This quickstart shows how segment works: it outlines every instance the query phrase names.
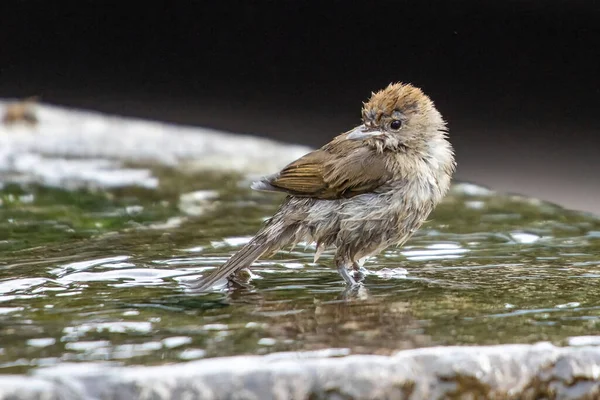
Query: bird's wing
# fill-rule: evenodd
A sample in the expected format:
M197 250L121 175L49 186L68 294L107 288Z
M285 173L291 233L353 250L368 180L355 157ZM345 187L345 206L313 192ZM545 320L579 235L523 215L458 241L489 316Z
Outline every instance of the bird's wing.
M351 141L342 139L338 137L326 146L310 153L289 164L278 173L265 178L252 187L259 190L278 191L302 197L310 197L322 199L334 199L351 197L372 191L383 184L391 176L382 156L377 156L374 150L359 141Z

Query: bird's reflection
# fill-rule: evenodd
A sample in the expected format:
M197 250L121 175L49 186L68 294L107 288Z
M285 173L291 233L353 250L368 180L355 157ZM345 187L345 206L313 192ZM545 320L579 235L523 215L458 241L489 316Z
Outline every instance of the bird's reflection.
M364 301L369 299L369 293L367 288L361 283L350 287L346 287L341 293L339 297L340 300L349 301L356 300L360 300Z

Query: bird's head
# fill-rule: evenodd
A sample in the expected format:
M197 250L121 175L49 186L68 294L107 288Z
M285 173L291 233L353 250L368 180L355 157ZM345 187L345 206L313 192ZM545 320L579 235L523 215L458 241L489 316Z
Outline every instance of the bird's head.
M357 127L348 134L347 138L351 140L363 140L381 150L387 149L396 151L404 149L418 150L432 141L444 139L446 134L446 123L428 96L423 93L420 89L409 84L394 83L389 85L384 89L372 94L370 99L363 104L362 115L363 124Z

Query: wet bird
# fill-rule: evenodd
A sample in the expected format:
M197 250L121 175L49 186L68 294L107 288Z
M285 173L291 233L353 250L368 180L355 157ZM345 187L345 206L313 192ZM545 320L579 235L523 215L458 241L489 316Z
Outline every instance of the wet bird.
M291 163L278 172L252 184L253 190L282 192L288 195L274 216L267 220L255 236L223 265L197 283L196 290L206 290L223 278L236 282L236 273L248 267L261 256L271 255L283 247L301 242L316 243L315 263L325 248L335 247L335 266L347 285L357 285L353 272L358 270L362 259L379 253L387 247L404 244L420 226L448 191L455 166L453 149L447 138L446 123L430 99L420 89L409 84L394 83L373 94L362 107L362 124L334 138L331 142Z

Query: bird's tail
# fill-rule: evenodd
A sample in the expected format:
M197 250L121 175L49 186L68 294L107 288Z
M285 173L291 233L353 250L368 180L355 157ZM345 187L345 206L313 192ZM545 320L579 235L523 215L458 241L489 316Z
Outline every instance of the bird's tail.
M227 262L213 271L210 275L205 278L201 278L200 282L196 285L194 285L194 290L203 291L212 287L216 282L233 274L242 268L249 267L251 264L265 253L269 251L271 247L264 235L259 234L255 237L247 244L230 258Z

